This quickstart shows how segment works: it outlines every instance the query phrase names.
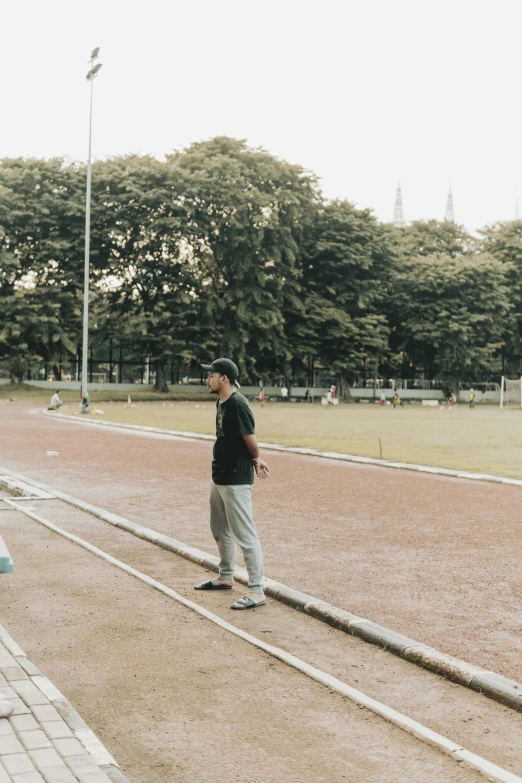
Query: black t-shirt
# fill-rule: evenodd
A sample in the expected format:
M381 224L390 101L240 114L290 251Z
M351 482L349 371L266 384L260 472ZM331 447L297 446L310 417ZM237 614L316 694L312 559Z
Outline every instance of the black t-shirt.
M212 476L213 482L220 485L253 484L254 480L254 470L251 457L245 442L242 436L255 433L255 423L253 414L245 397L236 391L223 403L218 399L216 407L216 440L213 451Z

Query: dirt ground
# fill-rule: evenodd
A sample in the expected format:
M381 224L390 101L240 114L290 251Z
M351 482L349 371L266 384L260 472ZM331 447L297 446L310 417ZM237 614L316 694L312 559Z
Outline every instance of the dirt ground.
M468 661L521 681L522 677L521 635L522 564L520 553L522 489L365 466L342 464L316 458L266 453L273 474L268 481L257 483L254 493L255 515L264 551L267 575ZM208 491L211 445L78 425L45 417L31 407L0 407L0 465L20 472L210 552L216 551L208 526ZM57 451L59 456L47 457L47 450Z
M0 522L15 561L15 572L4 580L0 608L2 620L33 660L73 703L117 759L133 783L206 783L221 778L259 783L340 783L344 781L431 783L438 781L477 783L483 778L375 716L205 620L16 511L2 511ZM194 593L192 585L206 576L203 569L56 501L26 501L22 505L196 601L233 624L293 653L514 772L522 773L521 715L273 601L255 612L237 614L230 609L232 593Z

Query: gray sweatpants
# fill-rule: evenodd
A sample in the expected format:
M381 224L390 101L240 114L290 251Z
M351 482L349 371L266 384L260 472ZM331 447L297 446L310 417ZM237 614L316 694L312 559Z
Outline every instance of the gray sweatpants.
M259 541L252 517L252 485L217 485L212 480L210 491L210 521L211 531L217 543L220 555L219 577L224 580L233 580L236 560L236 543L242 549L249 578L249 588L251 592L263 592L263 560Z

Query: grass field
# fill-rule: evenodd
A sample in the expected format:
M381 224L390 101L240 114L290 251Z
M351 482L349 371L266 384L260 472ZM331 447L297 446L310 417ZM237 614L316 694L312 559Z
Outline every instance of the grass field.
M473 411L461 404L454 412L446 408L425 408L415 404L394 410L390 405L382 409L379 405L342 404L330 410L317 404L268 403L263 409L253 402L258 440L262 441L379 458L379 437L382 443L383 458L393 460L522 478L522 410L501 411L495 406L477 406ZM209 434L214 434L215 402L210 398L207 402L136 402L136 408L127 408L115 402L103 404L104 419Z
M48 404L54 390L53 388L37 387L24 384L19 386L13 385L0 385L0 404L32 402L36 404ZM155 392L148 389L141 391L140 386L136 384L136 388L131 391L133 401L164 401L179 400L187 397L187 393L182 386L172 386L167 394ZM126 402L128 394L126 391L113 390L89 391L90 400L96 403L108 400ZM60 391L61 402L78 404L80 399L79 390L64 389ZM194 399L203 401L208 399L208 394L205 386L201 386L201 394L192 395Z

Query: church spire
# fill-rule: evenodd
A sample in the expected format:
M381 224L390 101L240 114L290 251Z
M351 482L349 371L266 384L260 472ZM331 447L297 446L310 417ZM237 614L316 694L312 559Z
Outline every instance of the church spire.
M404 218L403 211L403 207L401 185L399 180L397 188L394 208L393 219L393 225L396 227L404 227L406 224Z
M449 222L455 222L454 213L453 200L452 189L450 184L447 200L445 216L445 220Z

